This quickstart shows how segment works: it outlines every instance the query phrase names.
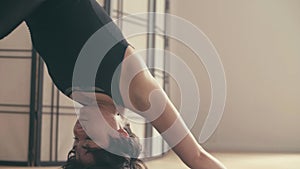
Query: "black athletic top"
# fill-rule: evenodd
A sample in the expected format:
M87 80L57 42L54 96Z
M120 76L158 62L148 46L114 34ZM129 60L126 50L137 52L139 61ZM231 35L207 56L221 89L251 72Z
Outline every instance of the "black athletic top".
M39 3L39 5L29 5L30 11L23 5L24 10L28 16L23 16L29 28L34 48L36 49L46 63L50 75L53 81L60 91L69 96L72 93L73 89L80 90L88 90L92 89L97 92L101 92L111 96L111 83L113 74L117 66L122 62L126 48L128 47L128 43L124 39L118 43L107 53L99 66L95 81L96 81L95 86L72 86L72 80L74 67L80 51L87 40L98 30L106 24L111 22L111 19L100 5L94 0L44 0L40 4L41 0L32 0ZM110 29L106 31L113 38L114 34L122 34L115 24L115 28L113 34ZM8 12L12 15L21 14L23 12L15 11L13 12ZM1 31L1 36L6 33L10 31ZM18 19L16 24L9 24L12 25L16 25L20 19ZM26 0L16 0L19 1L28 1ZM0 19L4 17L0 15ZM120 99L116 102L120 103Z

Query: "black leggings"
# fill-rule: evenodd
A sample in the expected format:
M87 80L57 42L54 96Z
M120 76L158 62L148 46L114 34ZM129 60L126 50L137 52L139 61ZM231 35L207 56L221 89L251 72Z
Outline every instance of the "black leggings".
M5 37L10 33L27 17L45 1L46 0L1 0L0 3L0 39L4 38Z
M100 5L94 0L44 0L44 2L38 5L30 5L27 7L32 9L25 18L26 24L28 25L34 47L42 57L46 64L50 75L53 81L60 91L69 96L73 91L73 89L85 91L91 90L104 93L112 97L111 88L112 77L118 65L122 62L128 43L124 38L118 43L106 54L99 67L97 73L94 86L72 86L72 80L74 67L80 51L87 40L98 30L106 24L111 22L111 19ZM107 34L110 34L111 38L122 33L120 31L115 24L115 29L111 30L107 30ZM121 99L117 97L116 103L122 104ZM15 14L23 13L15 10ZM24 5L24 11L28 10ZM119 91L115 92L120 96ZM40 2L39 0L35 0L36 2ZM28 1L26 0L18 0L21 1ZM102 43L105 43L105 38ZM119 90L118 88L113 90ZM20 22L16 20L15 22Z

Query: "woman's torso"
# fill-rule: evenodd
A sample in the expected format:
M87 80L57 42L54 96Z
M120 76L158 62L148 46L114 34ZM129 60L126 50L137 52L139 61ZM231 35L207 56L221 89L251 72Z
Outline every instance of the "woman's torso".
M53 81L59 89L67 95L70 95L72 91L72 80L75 63L82 48L88 39L98 30L111 21L110 17L105 13L104 9L97 4L94 0L47 0L25 20L30 30L33 44L35 48L44 60L48 68L49 73ZM107 53L105 57L106 59L100 64L95 81L95 86L89 86L92 88L98 88L104 93L111 96L111 84L112 76L118 64L123 60L124 54L128 44L125 40L120 42ZM119 34L121 32L112 32L109 30L106 31L113 37L114 33ZM118 28L113 31L119 31Z

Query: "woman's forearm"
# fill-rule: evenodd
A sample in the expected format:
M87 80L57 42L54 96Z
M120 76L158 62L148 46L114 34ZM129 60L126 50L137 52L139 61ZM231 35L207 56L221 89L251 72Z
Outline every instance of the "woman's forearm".
M215 158L207 152L200 146L191 133L186 127L180 116L178 115L177 111L169 100L167 104L164 111L158 118L151 122L154 127L161 133L164 138L172 148L173 150L184 163L189 167L193 169L225 169L225 167Z
M187 137L183 139L181 143L180 143L174 147L173 146L173 151L177 154L186 165L193 169L226 169L226 167L219 161L203 149L199 144L193 141L189 140L194 138L188 136ZM189 148L184 148L186 144L190 145Z

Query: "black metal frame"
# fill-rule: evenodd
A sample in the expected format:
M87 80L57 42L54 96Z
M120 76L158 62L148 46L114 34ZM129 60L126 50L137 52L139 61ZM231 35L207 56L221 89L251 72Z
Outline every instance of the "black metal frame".
M24 56L8 55L0 55L0 59L31 59L35 57L33 54L32 50L20 49L0 49L0 52L4 52L13 53L15 52L20 53L18 52L27 53L31 53L31 56ZM6 165L23 166L30 165L29 160L29 158L28 159L28 161L0 161L0 165ZM16 114L29 115L30 120L29 119L29 125L31 125L31 122L30 124L31 118L31 117L35 117L31 115L31 111L29 112L19 111L4 111L0 110L0 113L7 114ZM32 104L28 105L14 103L12 104L0 104L0 107L22 107L26 108L27 107L31 110L32 107L33 107ZM32 144L31 145L32 140L30 136L31 136L32 133L30 128L29 131L29 138L28 153L28 157L29 157L31 157L30 149ZM31 87L30 91L32 91L32 79L34 79L32 76L31 81ZM33 64L32 69L34 69L34 65ZM31 128L31 126L28 127ZM32 72L31 75L33 74Z
M36 130L36 146L34 152L35 150L35 161L34 165L39 165L40 161L41 145L41 136L42 118L42 110L43 104L42 106L43 100L43 86L44 68L44 63L40 57L39 57L37 61L38 62L38 66L37 73L38 71L37 86L37 90L36 96L37 94L36 112L37 112L36 117L36 125L37 123Z
M108 14L109 15L111 15L111 1L109 0L104 0L104 4L103 7L106 11Z
M36 74L37 70L36 69L37 65L36 61L37 57L36 53L33 48L32 50L32 54L31 69L31 80L30 99L30 114L29 129L29 133L28 158L28 165L31 166L34 164L35 154L33 153L34 151L35 137L35 133L36 123L35 114L37 113L36 108Z

